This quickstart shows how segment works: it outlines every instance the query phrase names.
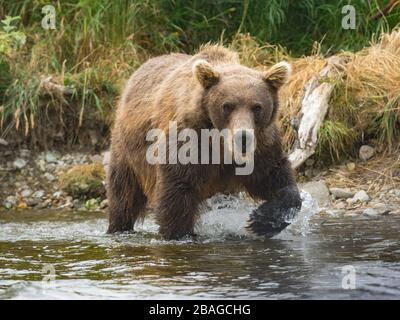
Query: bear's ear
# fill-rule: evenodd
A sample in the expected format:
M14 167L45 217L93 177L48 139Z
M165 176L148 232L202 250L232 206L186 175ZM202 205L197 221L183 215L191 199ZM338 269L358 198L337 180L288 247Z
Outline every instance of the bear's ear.
M269 69L265 72L263 76L265 81L269 82L277 91L283 84L287 83L290 77L292 70L292 69L291 65L287 62L285 60L274 65Z
M214 85L218 82L220 77L219 73L215 70L213 68L211 64L206 61L202 59L195 62L193 66L193 72L195 76L200 83L204 88L208 88Z

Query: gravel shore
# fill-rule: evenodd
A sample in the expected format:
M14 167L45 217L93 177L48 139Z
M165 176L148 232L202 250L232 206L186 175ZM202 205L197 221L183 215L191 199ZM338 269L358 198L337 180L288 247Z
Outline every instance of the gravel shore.
M61 154L55 151L50 151L34 154L26 148L16 151L0 151L0 180L1 184L0 195L0 210L21 210L30 209L39 210L48 208L70 210L107 210L104 183L104 176L98 181L94 181L97 187L93 190L91 183L81 179L83 175L77 169L79 179L74 179L74 189L64 183L66 172L70 175L74 172L73 168L86 168L90 171L93 165L101 166L107 166L108 160L108 151L94 154L74 152ZM322 213L334 216L354 216L358 215L375 216L393 214L400 214L400 186L384 185L373 192L367 191L371 188L367 185L347 186L343 187L343 183L339 183L340 186L334 185L330 176L330 171L315 169L313 160L309 159L305 167L299 174L299 187L308 192L317 200ZM72 184L70 178L67 183Z

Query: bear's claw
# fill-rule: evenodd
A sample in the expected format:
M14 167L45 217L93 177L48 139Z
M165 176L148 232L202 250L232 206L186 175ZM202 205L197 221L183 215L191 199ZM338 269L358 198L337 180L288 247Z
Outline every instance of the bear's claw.
M293 219L297 214L301 207L301 202L291 207L286 206L276 200L267 201L262 204L250 214L250 217L248 221L247 229L251 232L259 236L264 236L269 238L279 233L288 226Z
M252 233L258 236L263 236L267 238L270 238L278 234L290 224L291 223L283 222L279 225L274 225L274 223L270 222L264 222L262 223L254 221L249 220L248 224L246 227L247 231L248 230Z

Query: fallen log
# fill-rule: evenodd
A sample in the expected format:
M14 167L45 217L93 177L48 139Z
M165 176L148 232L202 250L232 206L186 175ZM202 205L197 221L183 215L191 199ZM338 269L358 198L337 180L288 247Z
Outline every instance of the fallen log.
M312 155L315 153L317 142L318 133L329 108L329 102L334 86L335 80L339 79L342 75L346 61L345 57L340 57L334 56L327 59L327 63L318 74L312 77L306 84L304 88L304 94L298 119L298 123L297 138L292 151L289 155L289 159L294 169L298 168L302 164Z
M75 90L71 87L65 86L59 84L54 81L52 76L47 76L49 77L42 77L40 85L41 90L45 91L47 93L52 94L56 94L61 96L65 95L69 95L73 94Z

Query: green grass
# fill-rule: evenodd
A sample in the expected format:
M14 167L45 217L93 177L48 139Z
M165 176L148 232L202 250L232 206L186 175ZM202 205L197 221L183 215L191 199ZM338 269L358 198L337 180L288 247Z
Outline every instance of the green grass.
M323 161L327 162L331 162L337 160L341 160L345 156L352 156L351 152L355 150L355 144L357 135L354 131L345 124L340 122L335 122L330 120L326 120L320 129L318 137L318 143L316 151L317 157Z
M387 101L387 102L383 110L375 116L373 120L373 124L371 128L371 134L376 135L379 143L382 144L386 144L388 150L392 151L395 146L396 148L400 137L400 95Z
M210 0L125 0L117 1L95 0L66 0L53 2L57 11L57 30L48 32L42 29L40 23L43 16L41 9L47 1L28 0L3 1L0 15L20 16L24 27L30 36L34 33L42 35L51 35L48 40L52 41L59 36L62 41L64 52L60 52L62 62L65 57L71 58L71 52L78 62L95 48L103 45L117 47L125 43L128 39L137 45L153 52L159 53L174 50L182 50L189 51L197 48L200 44L210 41L218 41L223 33L225 39L229 41L238 33L249 33L261 42L277 43L287 48L295 56L309 53L315 41L322 42L323 52L344 50L358 50L368 44L373 34L393 28L400 20L400 8L396 8L383 19L369 20L388 1L338 0L301 0L297 1L283 0L216 0L210 5ZM344 30L341 26L342 17L341 8L349 3L356 8L356 30Z
M338 0L215 0L122 0L118 1L96 0L60 0L51 2L56 8L56 30L45 30L41 27L42 7L50 2L43 0L0 0L0 20L5 20L7 15L16 18L0 25L0 138L14 135L23 136L19 141L44 146L60 131L68 132L68 144L83 143L85 134L83 130L97 120L103 134L107 135L116 99L123 83L134 70L149 57L174 51L193 53L201 44L209 42L222 42L239 51L243 63L251 66L264 65L288 55L297 57L311 53L316 42L321 42L321 54L332 54L343 50L356 51L366 46L374 35L393 28L400 22L400 6L396 7L388 16L374 20L369 19L388 1ZM352 103L342 105L338 103L336 108L342 108L338 114L350 113L344 117L329 115L330 121L323 128L320 152L324 150L335 157L348 145L345 138L346 134L351 134L351 124L358 120ZM388 102L387 111L376 117L375 122L383 140L394 140L397 136L398 111ZM40 77L53 74L59 83L76 88L74 94L63 98L41 93L39 89ZM357 11L356 30L344 30L341 26L342 17L341 8L347 4L353 4ZM12 26L12 30L5 30L6 25Z

